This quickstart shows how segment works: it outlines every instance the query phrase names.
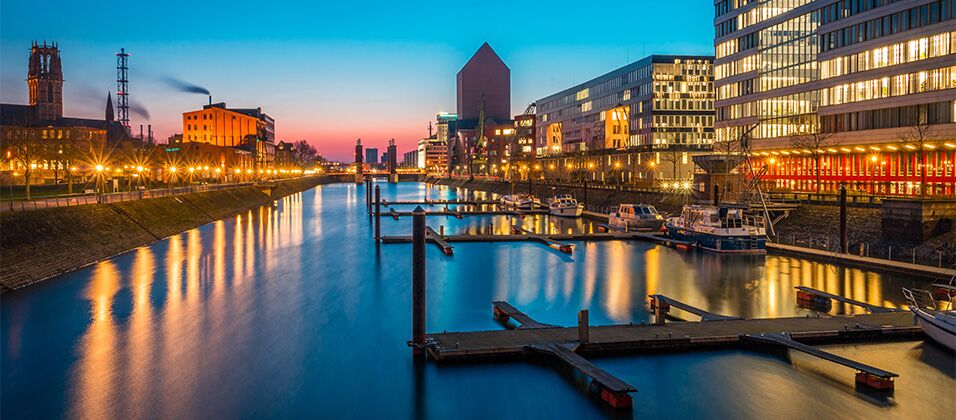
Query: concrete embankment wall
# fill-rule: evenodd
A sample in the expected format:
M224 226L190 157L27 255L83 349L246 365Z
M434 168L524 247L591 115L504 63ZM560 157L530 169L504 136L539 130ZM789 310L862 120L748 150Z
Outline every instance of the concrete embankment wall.
M125 202L44 209L21 212L5 212L0 215L0 286L5 290L20 288L116 255L198 226L261 206L270 205L276 199L334 181L325 177L311 177L292 180L277 181L272 189L271 197L255 187L250 186L224 190Z

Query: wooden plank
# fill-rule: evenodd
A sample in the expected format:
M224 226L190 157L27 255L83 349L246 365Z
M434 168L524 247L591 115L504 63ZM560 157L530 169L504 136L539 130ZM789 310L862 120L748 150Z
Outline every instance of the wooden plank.
M677 300L664 295L656 294L650 296L666 303L671 306L685 311L701 317L702 321L738 320L742 318L728 316L712 313Z
M520 324L519 328L535 329L536 328L558 328L556 326L539 322L535 320L526 314L510 305L509 303L502 301L495 301L491 303L496 310L496 314L499 312L513 319Z
M883 307L848 298L805 286L796 286L795 289L816 295L825 297L852 305L863 307L873 313L898 312L906 312L905 310L894 308Z
M753 341L780 345L826 360L839 364L885 379L887 379L900 376L897 373L890 372L859 362L839 356L793 340L786 333L763 333L761 334L750 334L744 335L745 339Z
M636 392L637 389L598 367L586 359L572 351L564 345L552 343L530 346L535 350L551 354L568 364L575 369L586 375L605 388L615 393L629 393Z

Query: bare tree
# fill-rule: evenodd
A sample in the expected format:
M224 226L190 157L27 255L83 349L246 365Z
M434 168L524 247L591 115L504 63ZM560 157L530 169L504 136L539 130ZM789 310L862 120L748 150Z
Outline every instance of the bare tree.
M14 138L5 140L4 145L10 156L10 160L23 169L25 188L25 197L28 201L31 197L31 190L30 185L33 172L37 167L37 160L43 153L42 147L36 139L31 136L23 136L25 137L14 136ZM10 181L13 182L12 176Z
M912 150L915 154L917 158L917 163L915 169L920 177L920 197L925 198L927 186L926 183L926 151L928 147L934 149L939 146L936 138L933 132L933 127L930 122L925 108L921 107L916 107L910 126L900 132L898 137L898 141L903 151L908 150Z
M669 145L665 151L660 152L661 156L660 160L671 164L672 172L672 179L678 179L678 166L682 161L682 152L674 145Z
M799 133L791 138L791 145L795 148L808 155L813 163L813 171L815 178L815 189L818 194L821 188L821 172L820 168L821 164L821 158L824 153L824 148L830 146L832 134L823 131L821 126L818 122L817 124Z
M300 140L293 143L293 161L297 164L303 166L307 166L314 163L318 160L318 153L315 147L310 144L305 140Z

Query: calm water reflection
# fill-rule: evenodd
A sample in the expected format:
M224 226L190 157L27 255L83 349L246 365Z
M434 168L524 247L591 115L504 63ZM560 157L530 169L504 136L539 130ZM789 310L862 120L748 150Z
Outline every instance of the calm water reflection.
M568 371L532 363L413 368L405 341L410 335L409 245L370 246L371 225L364 211L364 187L334 184L282 199L275 208L262 208L198 228L2 298L2 417L7 418L255 417L272 416L487 418L593 417L611 414L585 396L586 381ZM807 285L875 304L900 306L899 287L920 284L915 280L786 257L721 257L700 253L684 253L642 242L578 243L572 257L532 243L456 244L455 257L444 257L433 248L428 251L428 327L430 331L499 328L490 315L491 300L508 300L543 322L574 325L577 310L588 307L593 324L648 321L646 294L662 293L715 312L746 317L806 315L794 303L793 286ZM956 409L955 356L927 343L908 342L834 347L830 350L901 374L894 397L885 400L855 393L849 370L794 353L787 361L770 355L740 351L629 356L595 361L638 388L634 417L807 417L873 417L882 415L947 419ZM513 221L540 232L578 232L594 229L590 222L553 219L543 216L513 220L505 216L429 219L449 232L507 231ZM451 198L468 192L416 184L381 185L388 199ZM408 234L411 219L383 220L383 234ZM835 305L832 313L851 313L857 309Z

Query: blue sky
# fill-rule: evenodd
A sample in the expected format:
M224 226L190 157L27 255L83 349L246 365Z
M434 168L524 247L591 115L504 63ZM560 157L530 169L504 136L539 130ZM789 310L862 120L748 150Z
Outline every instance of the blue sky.
M126 2L124 11L115 10L120 2L51 0L40 3L21 0L0 1L0 97L4 103L26 103L26 66L31 40L59 42L64 68L65 114L72 116L101 117L107 91L115 91L115 52L124 46L130 53L131 100L148 109L150 120L135 116L133 125L151 123L160 139L181 131L181 113L207 103L204 96L171 91L163 80L167 75L206 87L217 100L236 107L261 107L277 120L277 138L284 140L307 139L332 159L347 159L356 138L381 149L389 138L396 138L401 152L427 133L427 125L438 111L455 111L455 74L485 40L490 43L512 70L512 114L520 113L530 102L651 54L713 54L712 0L637 1L596 9L590 3L559 0L544 3L488 1L481 5L469 2L290 2L206 1Z

